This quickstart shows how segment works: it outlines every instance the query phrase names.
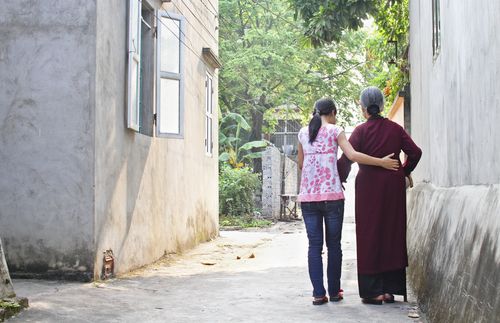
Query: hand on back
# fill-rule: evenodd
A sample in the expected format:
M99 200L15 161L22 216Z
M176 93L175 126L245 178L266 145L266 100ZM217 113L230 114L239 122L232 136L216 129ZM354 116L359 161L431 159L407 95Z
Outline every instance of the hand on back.
M399 169L400 165L398 160L392 158L394 155L394 153L392 153L382 158L381 161L380 167L382 167L389 170L393 170L395 171Z

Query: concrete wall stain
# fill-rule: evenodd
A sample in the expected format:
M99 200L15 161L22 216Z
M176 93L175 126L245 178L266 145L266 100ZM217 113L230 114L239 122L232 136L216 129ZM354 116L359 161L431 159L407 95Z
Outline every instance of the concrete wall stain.
M500 297L498 293L498 287L500 283L500 260L498 246L499 221L495 219L500 210L498 199L500 187L474 187L475 195L470 195L470 188L439 189L428 185L421 184L411 191L409 202L409 221L408 240L410 261L409 272L410 280L425 312L431 322L494 322L500 315Z

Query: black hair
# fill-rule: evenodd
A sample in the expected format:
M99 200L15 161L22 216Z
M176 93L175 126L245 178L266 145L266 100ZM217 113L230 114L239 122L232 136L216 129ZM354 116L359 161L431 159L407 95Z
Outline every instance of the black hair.
M381 114L380 113L380 107L378 105L374 104L373 104L369 106L368 105L367 110L368 114L372 116Z
M313 116L309 123L309 142L312 144L315 140L317 136L322 123L320 115L327 115L332 113L332 110L336 115L337 111L335 103L332 99L327 98L323 98L316 101L314 107Z

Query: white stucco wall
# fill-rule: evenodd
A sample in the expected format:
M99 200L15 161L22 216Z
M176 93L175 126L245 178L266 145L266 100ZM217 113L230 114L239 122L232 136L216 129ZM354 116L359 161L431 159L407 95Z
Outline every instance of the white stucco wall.
M139 134L126 128L127 9L123 0L98 0L75 4L67 1L37 2L0 1L0 162L0 235L3 240L11 273L85 279L98 278L101 272L103 251L111 248L116 256L115 271L121 273L155 261L166 253L180 251L218 235L217 84L218 73L201 59L202 47L210 47L217 54L217 20L200 1L175 1L168 4L171 11L186 15L186 42L195 52L185 49L184 137L180 139L158 138ZM212 73L214 81L214 156L205 155L205 76L207 71ZM159 9L162 1L150 0L152 7ZM184 3L198 16L194 17ZM201 27L202 21L208 29Z
M126 91L126 10L121 0L98 0L97 5L97 49L96 102L95 209L97 257L95 273L99 275L102 264L101 254L105 249L112 248L116 257L116 272L121 273L157 260L166 253L181 251L218 235L218 218L217 101L214 107L214 156L206 156L204 147L205 119L205 73L210 70L214 77L215 100L217 100L217 74L200 58L203 46L217 50L216 20L199 1L184 1L193 11L206 14L198 18L213 32L212 38L181 1L174 1L177 7L172 4L165 5L168 10L184 15L187 21L185 32L186 41L198 55L185 48L184 138L180 139L149 137L126 129ZM159 8L161 1L149 1L155 8Z
M500 66L499 62L500 40L497 30L499 26L500 6L499 1L477 0L464 0L459 3L451 0L441 0L441 30L442 42L439 56L434 61L432 51L432 24L431 1L411 1L411 41L410 52L412 107L412 122L417 128L411 136L426 148L416 173L421 180L430 181L440 186L453 186L473 184L494 184L500 182L500 168L495 166L500 158L500 129L497 125L500 120L500 96L496 94L500 89Z
M49 2L41 1L27 2L1 0L0 6L0 235L3 240L9 266L12 272L29 271L34 273L52 271L57 277L57 271L62 270L84 275L93 269L93 215L94 108L95 32L95 1L77 3L59 0Z
M422 160L413 175L418 185L409 192L408 235L411 281L431 322L493 322L500 317L500 299L498 292L500 281L500 225L498 219L498 208L500 173L498 162L500 155L500 127L500 81L500 39L497 34L500 24L500 2L484 0L466 0L459 2L448 0L441 0L441 46L439 55L433 59L432 46L432 20L431 1L410 1L410 15L411 117L412 137L423 150Z

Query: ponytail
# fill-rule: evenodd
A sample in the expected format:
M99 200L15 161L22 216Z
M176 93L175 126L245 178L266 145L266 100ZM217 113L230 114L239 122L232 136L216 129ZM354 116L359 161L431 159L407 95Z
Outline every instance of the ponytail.
M319 131L320 127L321 129L322 122L321 118L318 112L315 112L311 120L310 120L308 128L309 128L309 143L311 143L312 144L315 140Z
M327 115L332 113L336 114L337 110L335 104L333 100L328 98L324 98L315 102L313 116L309 123L309 143L312 144L315 140L317 136L322 124L321 115Z

